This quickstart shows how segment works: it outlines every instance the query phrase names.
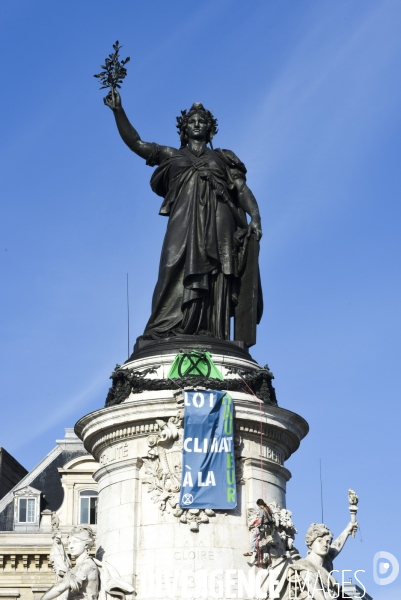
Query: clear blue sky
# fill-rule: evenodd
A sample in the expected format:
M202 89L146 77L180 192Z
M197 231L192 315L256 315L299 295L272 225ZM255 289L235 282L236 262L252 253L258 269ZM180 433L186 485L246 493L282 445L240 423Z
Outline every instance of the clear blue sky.
M0 7L0 37L3 57L1 106L1 336L2 402L0 443L29 469L36 464L79 417L104 405L111 370L127 356L125 292L126 272L130 275L132 337L141 334L148 318L166 220L158 215L160 201L148 187L152 170L122 144L93 75L118 38L132 59L122 91L124 106L143 139L173 145L178 144L174 117L197 100L214 111L220 123L215 145L234 150L249 168L248 182L259 202L264 230L260 257L266 309L252 356L273 369L279 404L302 415L310 424L311 432L287 464L293 474L286 497L299 533L297 546L304 551L303 537L309 523L320 520L319 457L323 466L324 520L338 534L348 520L347 488L352 487L359 493L362 536L350 541L335 565L340 569L366 569L363 579L375 600L393 599L401 593L401 577L388 587L373 584L371 562L376 551L386 550L401 558L396 532L400 530L399 421L400 302L401 10L400 0L293 0L174 2L104 2L3 0Z

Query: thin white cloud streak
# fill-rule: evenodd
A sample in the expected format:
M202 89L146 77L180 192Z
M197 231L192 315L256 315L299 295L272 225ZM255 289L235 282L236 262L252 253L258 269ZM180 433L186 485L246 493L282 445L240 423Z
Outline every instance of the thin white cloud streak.
M102 369L99 376L92 380L83 391L74 397L57 398L60 407L52 412L46 420L42 418L39 425L33 428L29 428L29 433L25 433L19 437L20 442L13 446L13 452L22 448L48 431L55 426L61 423L65 426L76 411L78 407L84 408L96 400L104 389L105 383L105 373L108 370ZM44 415L45 411L42 409L40 414ZM82 415L86 413L82 409Z
M271 87L256 114L247 127L248 134L242 145L245 149L252 187L263 199L264 183L282 173L296 171L295 184L291 197L286 197L277 220L269 225L269 253L284 246L297 230L301 232L307 222L323 218L341 198L340 189L346 185L347 178L354 176L351 168L363 158L369 146L359 137L374 139L381 131L382 121L373 117L381 112L380 91L377 86L382 74L400 52L399 32L393 9L400 12L400 6L388 1L375 6L368 12L358 28L350 28L346 36L341 29L336 36L327 36L327 42L316 57L316 38L321 38L329 18L315 23L295 49L282 74ZM330 162L334 157L337 161L334 167L342 171L337 187L330 179L330 193L321 198L318 191L322 184L321 171L330 170ZM337 103L330 102L330 88L344 91ZM310 195L310 180L313 176L317 182L314 193ZM306 140L311 145L305 149L301 146ZM397 102L393 101L392 110L397 110ZM347 140L347 147L343 146L345 136ZM346 161L351 156L352 163ZM348 86L344 87L344 78Z
M344 90L344 97L352 98L353 109L361 109L358 101L367 91L366 86L374 87L377 76L394 56L396 47L400 47L398 28L387 8L395 3L390 1L379 7L374 7L367 15L358 29L351 29L345 42L340 31L336 37L329 36L325 48L319 47L319 59L316 55L317 44L313 40L321 35L327 23L321 22L314 27L294 50L286 68L269 90L256 115L248 124L247 131L250 132L244 145L248 147L253 171L263 178L276 170L292 149L298 114L307 116L310 112L310 102L317 99L324 85L331 80L338 79L335 72L340 69L342 73L357 60L357 66L353 68L351 82L352 90ZM340 101L337 105L336 122L326 123L330 128L330 136L322 139L320 146L315 148L314 156L320 156L322 148L328 147L331 141L338 133L338 125L347 119L349 104ZM394 30L382 32L388 34L385 39L381 38L381 44L375 44L371 41L378 26ZM260 163L268 169L260 169Z

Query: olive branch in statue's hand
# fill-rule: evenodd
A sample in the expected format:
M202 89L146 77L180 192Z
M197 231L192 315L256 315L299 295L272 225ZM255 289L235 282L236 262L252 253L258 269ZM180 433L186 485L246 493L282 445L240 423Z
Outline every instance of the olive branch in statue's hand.
M100 73L93 76L100 80L101 85L100 89L106 89L110 88L109 94L104 98L104 102L113 109L114 107L115 101L119 95L116 88L121 88L122 83L127 74L127 70L124 66L130 61L130 57L120 61L119 53L122 47L117 40L113 47L114 52L110 54L108 58L105 59L105 64L100 66L104 70Z

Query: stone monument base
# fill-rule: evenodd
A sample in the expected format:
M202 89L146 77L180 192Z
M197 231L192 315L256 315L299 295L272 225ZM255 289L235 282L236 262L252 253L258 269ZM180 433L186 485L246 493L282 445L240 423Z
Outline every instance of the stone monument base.
M184 345L183 341L175 339L173 345L160 343L142 344L128 361L114 373L114 392L108 396L108 406L83 417L76 425L75 430L87 449L102 464L94 476L99 485L97 545L106 560L112 564L126 581L134 585L139 600L145 597L191 597L191 584L187 578L189 572L205 571L204 578L214 578L216 570L231 571L234 593L238 597L236 574L241 570L246 573L253 568L253 559L242 556L249 548L250 535L248 523L258 498L285 507L286 484L292 475L283 464L299 446L301 439L308 433L308 425L300 415L278 407L270 389L267 400L262 401L247 382L270 377L268 369L258 366L244 348L229 342L209 343L203 350L211 351L214 364L224 376L223 389L229 389L235 406L235 446L238 507L232 511L181 509L178 504L182 467L183 401L181 380L168 380L167 375L177 353ZM177 588L171 596L175 575ZM156 589L148 588L151 581L156 582Z

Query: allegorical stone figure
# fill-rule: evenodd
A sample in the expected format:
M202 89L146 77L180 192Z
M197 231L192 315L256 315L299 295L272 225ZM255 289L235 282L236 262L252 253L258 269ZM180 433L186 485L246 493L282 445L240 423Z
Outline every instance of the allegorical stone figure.
M307 531L305 540L308 547L308 553L305 559L301 559L294 562L289 566L287 574L288 582L288 587L283 600L294 598L301 600L311 599L318 600L336 599L342 597L340 585L331 574L334 559L340 552L350 534L355 533L358 527L357 522L350 522L337 539L333 543L333 533L323 524L312 523Z
M230 318L235 314L242 279L246 270L248 242L252 234L258 241L262 235L260 214L256 200L246 183L246 167L231 150L212 149L212 140L217 131L217 119L199 103L194 103L188 112L184 110L177 120L181 145L179 149L142 141L136 130L130 123L122 106L119 93L113 89L104 100L113 112L120 135L129 148L153 167L157 166L150 181L153 192L164 198L159 214L170 217L162 249L158 278L152 299L152 312L144 333L144 339L156 339L178 334L207 335L226 340L230 340ZM261 286L256 284L258 299L250 310L254 311L255 331L262 312ZM251 217L247 224L246 214ZM256 342L251 340L248 345Z
M72 557L76 558L76 565L72 567L61 541L61 534L55 534L51 555L51 562L56 575L57 582L42 596L41 600L51 600L59 597L65 600L101 600L106 600L107 594L116 595L124 600L126 594L131 594L135 591L132 586L121 579L115 569L106 562L102 562L90 556L89 552L95 541L95 536L90 526L77 526L72 529L68 538L68 549Z

